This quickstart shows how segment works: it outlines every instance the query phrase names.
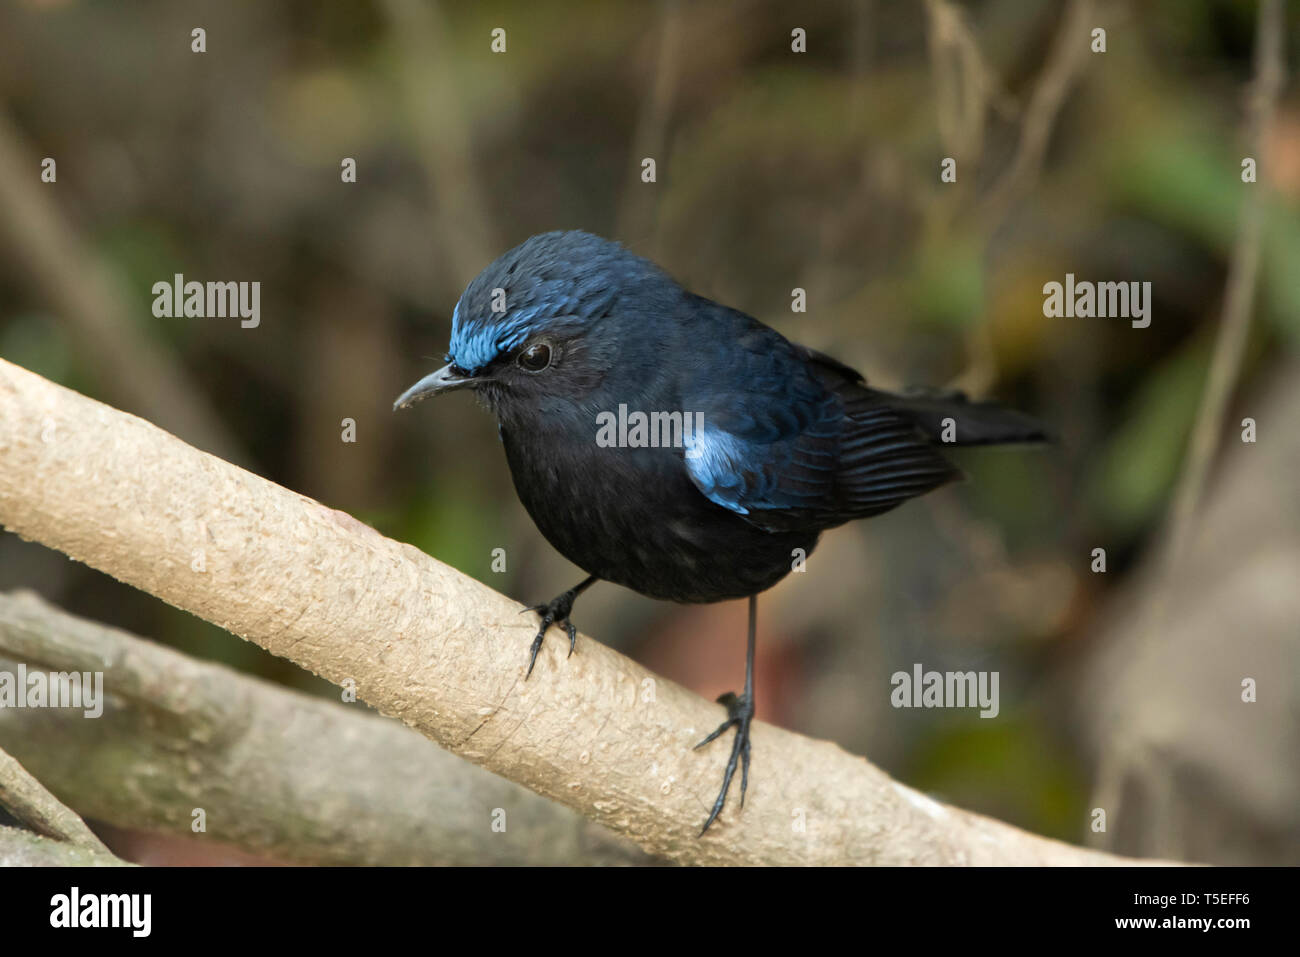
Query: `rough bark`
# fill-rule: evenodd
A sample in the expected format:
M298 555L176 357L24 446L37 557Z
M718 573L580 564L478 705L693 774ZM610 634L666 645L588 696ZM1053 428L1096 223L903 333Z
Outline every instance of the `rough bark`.
M27 866L49 867L54 866L82 867L87 866L130 866L109 853L37 834L28 830L0 825L0 867Z

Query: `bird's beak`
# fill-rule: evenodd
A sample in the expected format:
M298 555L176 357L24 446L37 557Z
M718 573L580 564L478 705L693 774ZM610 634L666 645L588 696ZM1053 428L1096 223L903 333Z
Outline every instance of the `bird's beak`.
M394 404L394 410L406 408L425 398L442 393L473 386L480 381L452 364L444 367L422 378L398 397Z

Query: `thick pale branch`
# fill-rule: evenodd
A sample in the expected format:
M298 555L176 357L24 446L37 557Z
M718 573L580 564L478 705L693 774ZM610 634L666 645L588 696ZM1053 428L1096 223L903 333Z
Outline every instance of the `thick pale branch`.
M641 852L573 812L442 751L416 733L359 705L324 701L188 657L113 628L68 615L30 593L0 596L0 674L20 663L50 673L101 672L106 693L101 715L88 719L81 708L0 708L0 744L73 807L88 816L120 827L218 840L269 859L302 863L397 865L468 864L620 864L648 862ZM491 828L496 808L505 810L508 826L504 832ZM195 808L202 808L205 828L199 836L193 830ZM6 803L0 766L0 804Z
M407 545L393 541L348 516L199 451L152 426L0 360L0 523L232 631L337 683L353 680L361 697L453 752L579 811L655 853L683 863L816 864L1104 864L1123 860L1040 838L993 820L932 801L836 746L759 723L753 730L754 770L744 811L733 804L703 839L697 833L721 778L726 747L693 752L691 746L719 721L723 710L584 636L566 661L567 641L548 640L531 680L523 681L527 646L537 623L514 602Z

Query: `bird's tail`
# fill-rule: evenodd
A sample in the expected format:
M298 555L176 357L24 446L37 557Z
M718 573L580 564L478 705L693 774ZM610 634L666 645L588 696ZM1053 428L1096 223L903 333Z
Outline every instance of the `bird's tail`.
M1015 443L1038 443L1050 441L1051 437L1043 426L1031 416L989 401L972 401L958 390L916 390L900 395L878 391L883 403L908 418L930 438L944 444L962 446Z

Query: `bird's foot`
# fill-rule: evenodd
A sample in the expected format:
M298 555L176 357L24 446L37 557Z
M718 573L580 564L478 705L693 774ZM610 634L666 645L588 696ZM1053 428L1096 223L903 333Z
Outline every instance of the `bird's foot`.
M569 619L573 604L577 596L577 589L570 589L545 604L531 606L522 610L521 613L538 612L541 618L541 625L531 645L529 665L525 677L525 681L531 674L546 633L552 624L558 624L567 632L570 642L569 656L573 653L576 642L576 629Z
M721 790L700 833L704 834L722 811L738 761L742 763L742 777L740 807L743 808L750 763L750 728L754 715L753 701L748 696L727 692L716 700L726 706L728 717L719 727L695 746L697 750L715 739L733 726L738 729L725 771Z

